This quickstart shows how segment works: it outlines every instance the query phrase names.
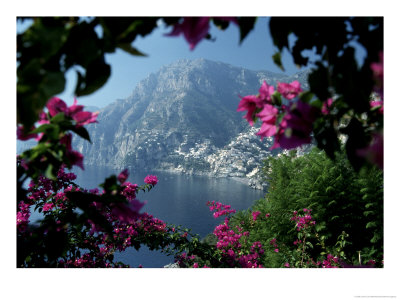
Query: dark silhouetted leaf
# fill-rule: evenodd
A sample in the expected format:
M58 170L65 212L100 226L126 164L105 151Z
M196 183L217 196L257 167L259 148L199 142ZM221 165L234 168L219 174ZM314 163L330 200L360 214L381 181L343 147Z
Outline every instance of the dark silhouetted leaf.
M238 18L238 23L240 30L240 43L244 42L243 41L252 29L254 28L257 17L242 17Z
M118 43L118 47L130 54L137 56L146 56L148 55L140 51L134 47L132 47L132 45L128 43L120 43L119 45Z
M84 139L90 142L91 143L90 135L89 134L86 128L81 126L79 127L73 126L72 125L70 129Z
M276 52L272 57L273 58L273 62L283 71L285 71L281 61L281 54L280 52Z

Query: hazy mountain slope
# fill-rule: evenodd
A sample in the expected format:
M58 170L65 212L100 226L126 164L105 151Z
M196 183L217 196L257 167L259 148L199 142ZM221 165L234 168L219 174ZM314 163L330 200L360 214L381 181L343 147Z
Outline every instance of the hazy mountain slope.
M307 71L290 76L264 71L253 71L203 59L191 60L180 60L170 65L162 67L157 73L151 74L140 82L129 97L123 100L119 100L102 109L98 118L99 123L88 127L93 144L82 141L75 143L75 147L85 155L85 164L106 165L122 168L127 165L142 168L172 168L185 165L185 160L191 161L185 168L200 169L206 172L211 168L206 157L223 149L241 133L249 132L250 128L248 124L236 110L240 100L239 95L256 94L263 80L275 85L277 81L290 82L297 79L307 88L305 82ZM263 146L263 150L269 150Z

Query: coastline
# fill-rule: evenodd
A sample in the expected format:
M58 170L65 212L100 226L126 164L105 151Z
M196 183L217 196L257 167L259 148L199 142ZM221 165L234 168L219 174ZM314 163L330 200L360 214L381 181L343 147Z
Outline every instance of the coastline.
M190 176L201 176L217 178L229 178L235 181L246 185L253 189L262 190L267 191L267 184L262 182L256 177L252 177L250 178L245 175L240 177L238 176L228 176L231 174L220 174L212 172L206 171L200 171L188 170L181 168L155 168L148 171L154 172L156 171L169 173L174 174L182 174ZM119 171L120 168L114 165L112 166L106 166L111 168Z

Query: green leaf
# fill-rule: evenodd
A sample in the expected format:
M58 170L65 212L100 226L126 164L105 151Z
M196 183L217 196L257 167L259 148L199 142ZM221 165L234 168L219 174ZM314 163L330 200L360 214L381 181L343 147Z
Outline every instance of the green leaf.
M327 99L331 97L331 95L329 91L329 85L330 87L329 81L330 75L327 67L326 67L320 63L317 63L318 68L313 70L309 75L308 79L310 86L310 90L320 99Z
M79 127L73 126L69 129L71 130L77 134L84 139L90 142L91 143L90 135L89 134L86 128L82 126Z
M78 65L85 69L94 61L100 58L104 55L102 47L102 42L100 41L94 28L94 24L91 24L85 21L84 21L77 24L71 28L69 33L68 40L64 48L65 58L64 60L66 69L67 68Z
M315 96L312 92L308 91L300 93L299 97L302 102L309 103L315 98Z
M42 125L35 129L30 132L31 133L39 133L44 132L51 129L54 129L55 125L51 124L42 124Z
M364 148L368 145L368 136L364 130L364 126L357 118L353 117L345 128L341 129L343 133L349 135L346 144L346 151L348 158L352 165L354 169L358 171L364 165L366 160L362 157L358 155L358 150Z
M330 221L333 221L339 219L339 216L334 216L330 218Z
M271 17L269 24L269 25L271 36L273 40L274 45L277 46L280 51L285 47L287 48L289 47L288 42L288 35L292 32L291 25L288 21L288 19L283 17Z
M56 174L54 174L54 170L53 165L49 164L45 172L45 176L50 179L52 180L56 180L57 178Z
M271 95L272 101L272 102L279 106L282 104L282 99L281 94L277 91L276 91Z
M274 63L283 71L285 71L285 70L282 63L281 58L281 54L280 52L276 52L272 57Z
M229 21L222 20L217 18L213 18L212 20L214 24L217 28L221 30L225 30L229 25Z
M121 43L117 45L119 46L118 47L130 54L137 56L142 56L144 57L148 55L140 51L136 48L131 45L132 44L126 43Z
M334 200L333 200L328 203L328 207L334 205L338 203Z
M242 17L238 18L238 23L240 30L240 45L249 33L254 28L257 17Z
M78 80L75 92L77 96L81 96L88 95L94 92L103 86L107 81L111 73L111 69L109 65L105 62L103 57L89 64L84 75L77 71L78 76Z
M106 178L106 179L103 184L100 184L100 187L103 187L106 192L111 192L109 191L117 190L118 189L117 178L115 175L111 175L110 177Z
M334 192L334 188L332 186L328 186L325 191L327 194L330 194Z
M366 226L367 230L369 228L373 228L377 227L377 226L376 222L368 222Z
M364 201L372 200L373 197L371 195L367 194L365 195L363 195L362 198Z
M366 209L368 209L376 205L375 203L367 203L365 206Z
M46 98L48 99L53 96L61 93L65 90L64 89L66 82L64 75L64 73L60 71L56 72L48 72L46 73L40 86L41 88L44 92L47 97Z
M376 234L374 234L373 238L369 241L372 243L376 243L380 240L380 236Z
M65 119L65 114L62 112L60 112L50 119L50 122L53 123L59 123L64 121Z

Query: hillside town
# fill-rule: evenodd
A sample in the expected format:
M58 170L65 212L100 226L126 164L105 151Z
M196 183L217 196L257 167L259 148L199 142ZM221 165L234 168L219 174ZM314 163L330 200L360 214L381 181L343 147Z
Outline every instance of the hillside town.
M272 139L264 139L262 142L256 133L260 128L250 127L248 131L241 133L228 144L219 150L207 140L202 143L196 143L195 146L185 151L185 142L178 148L173 155L175 164L169 163L162 163L163 169L171 172L182 173L193 175L204 175L216 177L232 177L238 180L246 183L250 186L257 189L265 189L266 187L261 178L262 175L261 170L263 162L268 156L280 154L276 151L270 151L269 149L272 144ZM168 161L172 161L171 157Z

